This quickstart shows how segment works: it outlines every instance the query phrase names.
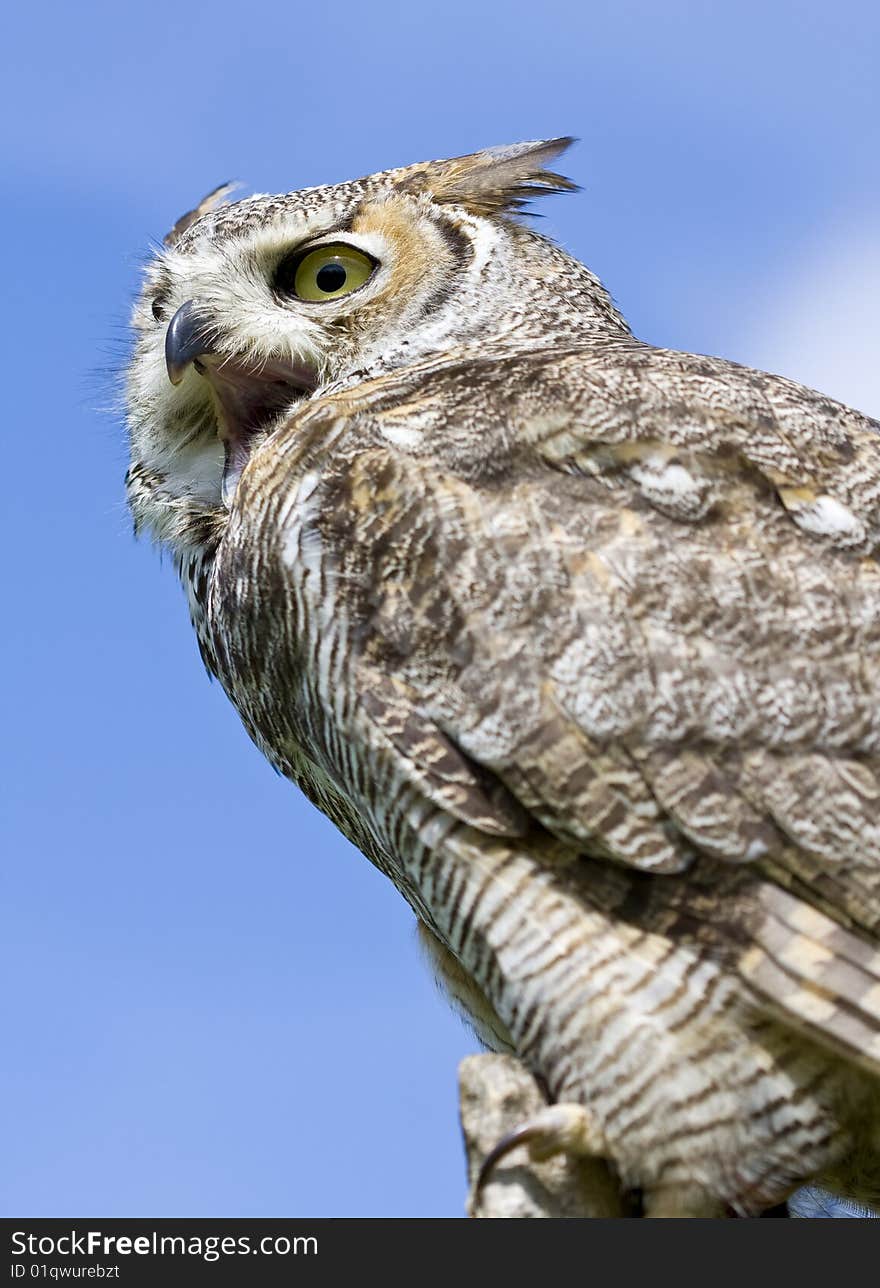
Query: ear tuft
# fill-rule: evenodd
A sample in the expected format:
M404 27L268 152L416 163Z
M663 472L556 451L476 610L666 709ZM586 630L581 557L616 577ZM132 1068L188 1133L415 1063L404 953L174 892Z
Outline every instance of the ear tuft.
M545 141L535 141L494 148L448 160L423 163L404 170L395 186L401 191L412 193L429 193L436 202L462 205L473 213L490 216L519 210L532 198L548 193L577 190L577 184L545 167L575 141L571 136Z
M217 187L205 196L194 209L181 216L163 239L163 244L168 247L173 247L184 233L201 216L223 202L230 192L238 186L234 181L227 181Z

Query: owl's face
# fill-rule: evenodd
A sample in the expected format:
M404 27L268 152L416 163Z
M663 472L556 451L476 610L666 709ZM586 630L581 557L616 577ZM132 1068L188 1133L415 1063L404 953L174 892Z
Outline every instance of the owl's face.
M255 449L297 404L328 390L435 355L464 351L496 340L529 343L569 315L582 334L585 324L625 328L601 286L582 265L506 216L529 194L572 186L541 167L569 142L558 139L386 172L359 181L217 206L218 192L178 223L150 265L133 317L137 343L127 382L132 453L128 492L136 522L178 550L199 538L203 518L219 523L233 502L238 479Z

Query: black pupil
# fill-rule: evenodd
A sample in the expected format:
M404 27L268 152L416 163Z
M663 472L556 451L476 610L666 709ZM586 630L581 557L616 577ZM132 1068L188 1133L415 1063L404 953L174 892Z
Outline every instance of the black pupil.
M335 263L328 263L318 270L315 280L318 289L327 293L335 292L344 286L347 278L347 272L341 264Z

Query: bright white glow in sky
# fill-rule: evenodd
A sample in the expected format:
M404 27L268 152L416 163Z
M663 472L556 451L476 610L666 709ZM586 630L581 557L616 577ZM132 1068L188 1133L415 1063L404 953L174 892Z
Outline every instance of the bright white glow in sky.
M875 220L873 227L832 228L824 239L809 247L776 285L775 297L767 300L764 316L746 340L750 362L809 384L873 416L880 417L880 228Z

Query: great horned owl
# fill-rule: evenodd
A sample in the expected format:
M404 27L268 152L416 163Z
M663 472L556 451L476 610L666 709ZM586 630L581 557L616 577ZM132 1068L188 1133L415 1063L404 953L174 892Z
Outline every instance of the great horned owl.
M800 385L725 361L655 348L637 339L590 270L515 218L526 198L573 186L546 168L569 141L555 139L384 172L353 182L223 204L216 193L178 223L150 264L134 316L136 346L127 383L132 456L127 489L136 525L173 551L206 664L220 680L256 743L395 884L416 913L438 971L489 1046L515 1052L544 1082L556 1107L527 1128L536 1146L602 1155L649 1214L757 1214L809 1179L868 1197L880 1194L880 445L877 423Z

